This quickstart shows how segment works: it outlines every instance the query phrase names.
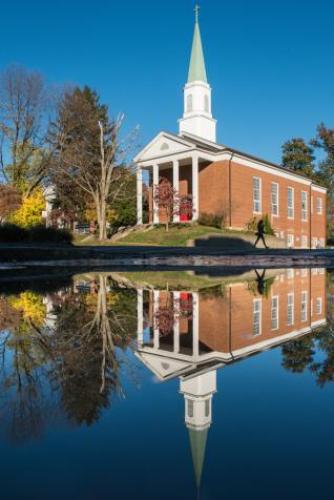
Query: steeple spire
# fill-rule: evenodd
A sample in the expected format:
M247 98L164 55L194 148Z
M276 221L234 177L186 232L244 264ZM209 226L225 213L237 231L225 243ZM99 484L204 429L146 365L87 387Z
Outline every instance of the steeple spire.
M208 83L199 22L199 7L196 3L195 12L195 25L191 53L188 77L188 80L184 88L184 111L183 116L179 121L179 135L191 134L212 142L216 142L216 120L212 117L211 96L211 88Z
M207 83L207 76L204 56L199 23L199 11L200 7L196 3L195 10L195 24L193 40L189 71L188 76L188 83L196 81L201 81Z

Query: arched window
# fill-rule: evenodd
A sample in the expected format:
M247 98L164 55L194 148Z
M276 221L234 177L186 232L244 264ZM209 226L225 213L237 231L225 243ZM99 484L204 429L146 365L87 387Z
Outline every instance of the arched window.
M193 110L193 98L192 94L189 94L187 97L187 112L192 112Z
M209 99L208 95L205 95L204 100L204 106L205 112L209 113L210 112L209 105Z

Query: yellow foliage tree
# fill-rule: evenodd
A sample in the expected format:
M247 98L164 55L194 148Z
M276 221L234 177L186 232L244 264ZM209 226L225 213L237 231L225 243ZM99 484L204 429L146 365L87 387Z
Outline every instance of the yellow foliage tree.
M10 300L10 304L15 310L20 311L24 320L29 322L30 320L36 326L40 326L44 323L46 314L46 308L43 302L42 296L36 293L27 291L28 292L23 292L19 295L11 298Z
M46 204L44 196L41 188L37 188L31 195L27 196L23 199L22 204L18 210L10 217L10 222L18 225L24 227L29 227L34 225L41 224L43 221L42 213L45 209Z

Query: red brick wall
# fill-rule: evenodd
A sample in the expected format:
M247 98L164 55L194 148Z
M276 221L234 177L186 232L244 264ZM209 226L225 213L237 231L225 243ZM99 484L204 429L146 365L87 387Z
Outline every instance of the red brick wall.
M297 181L286 179L276 175L251 168L232 161L229 168L229 161L213 162L206 166L201 166L199 176L199 199L200 213L216 213L227 212L228 226L238 229L244 229L249 221L255 216L259 218L265 214L269 216L273 227L278 234L286 240L288 234L294 235L294 247L302 247L302 236L306 236L308 247L312 238L326 239L326 195L312 191L313 203L312 226L312 235L310 222L311 204L311 196L310 187ZM253 177L260 177L262 185L262 214L253 213ZM273 181L279 185L279 216L271 215L271 190ZM292 187L294 191L294 219L287 219L287 197L288 187ZM307 221L302 221L301 212L301 191L306 191L308 206ZM323 200L323 210L322 215L316 214L316 199L319 195ZM228 177L231 173L230 183ZM231 191L231 201L229 195Z

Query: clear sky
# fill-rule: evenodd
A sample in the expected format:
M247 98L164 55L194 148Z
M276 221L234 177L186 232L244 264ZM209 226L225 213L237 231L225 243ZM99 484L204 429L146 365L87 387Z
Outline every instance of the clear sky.
M186 81L194 21L194 0L169 0L165 2L154 0L131 1L127 0L57 0L1 1L0 58L0 69L11 63L17 63L42 72L50 83L70 83L87 84L96 89L113 114L125 111L128 129L140 124L140 143L143 145L161 130L177 132L177 120L182 114L182 88ZM218 121L218 141L274 161L280 161L280 146L285 140L294 136L313 137L318 122L323 121L329 126L334 127L334 0L229 0L201 0L200 21L209 81L213 88L213 112Z

